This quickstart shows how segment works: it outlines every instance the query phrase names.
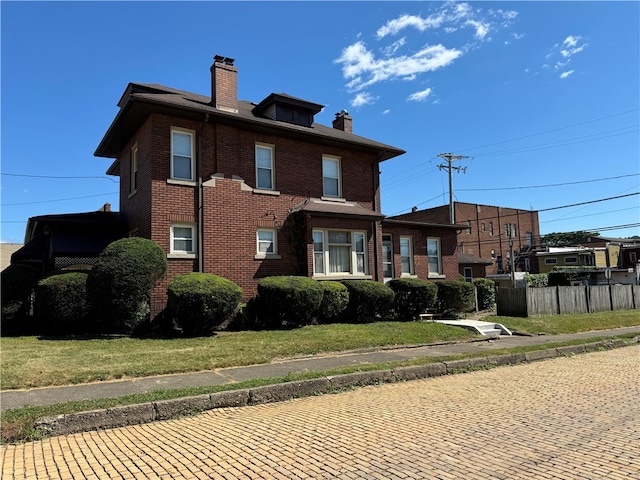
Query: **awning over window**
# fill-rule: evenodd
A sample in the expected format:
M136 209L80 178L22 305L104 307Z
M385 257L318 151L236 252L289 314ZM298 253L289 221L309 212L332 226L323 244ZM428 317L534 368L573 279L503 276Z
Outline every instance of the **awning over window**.
M369 220L376 221L385 218L383 214L360 206L352 202L331 201L314 198L310 198L295 206L291 212L301 211L314 216L331 217L345 217L362 220Z

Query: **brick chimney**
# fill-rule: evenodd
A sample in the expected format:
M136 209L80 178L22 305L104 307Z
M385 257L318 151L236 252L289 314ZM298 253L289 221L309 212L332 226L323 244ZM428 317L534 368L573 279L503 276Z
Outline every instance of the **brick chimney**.
M345 109L340 112L335 114L336 117L333 121L333 128L338 129L344 131L348 133L352 133L352 118Z
M210 69L211 73L211 84L212 88L211 105L219 109L230 112L237 113L238 109L237 84L237 69L233 64L235 59L216 55L214 58L214 62Z

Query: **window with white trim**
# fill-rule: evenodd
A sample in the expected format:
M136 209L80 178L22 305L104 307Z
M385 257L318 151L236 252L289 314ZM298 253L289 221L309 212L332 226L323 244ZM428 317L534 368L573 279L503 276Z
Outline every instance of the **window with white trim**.
M261 256L276 255L277 253L277 235L275 229L270 229L262 228L257 230L257 255Z
M557 258L545 258L545 265L556 265L557 263Z
M393 278L394 274L393 267L393 248L392 237L388 235L383 236L382 253L383 275L384 279L389 279Z
M473 271L472 267L468 267L466 265L463 269L464 274L465 282L469 283L473 283Z
M131 149L130 160L130 194L134 194L137 190L138 176L138 147L136 143Z
M171 179L187 181L194 181L194 163L195 159L194 150L194 132L186 129L172 128L171 133Z
M467 225L467 234L470 235L472 234L472 224L471 220L468 220L466 221Z
M256 144L255 149L256 177L256 189L273 190L275 185L274 176L274 147L269 145L261 144Z
M323 185L323 195L330 197L341 197L341 186L340 163L340 159L336 157L322 156L322 163Z
M314 260L314 274L319 275L363 275L367 273L367 265L366 236L365 232L334 230L318 230L313 230Z
M196 254L195 229L195 225L191 224L171 224L171 240L170 242L172 254Z
M572 256L570 257L565 257L564 260L564 264L567 265L577 265L578 263L578 257L576 256Z
M525 258L524 261L524 268L525 272L530 272L531 269L530 260L529 258Z
M441 275L443 274L442 267L442 263L440 243L440 238L427 238L427 250L429 273L430 276Z
M414 272L413 258L412 249L412 241L411 237L405 236L400 236L400 246L401 268L401 273L404 275L412 275Z

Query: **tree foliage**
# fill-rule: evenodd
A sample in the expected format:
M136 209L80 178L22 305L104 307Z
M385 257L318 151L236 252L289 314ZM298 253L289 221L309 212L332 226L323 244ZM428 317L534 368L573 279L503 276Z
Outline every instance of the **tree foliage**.
M601 234L597 232L581 231L574 231L572 232L555 232L544 235L542 239L542 244L546 246L557 247L577 245L583 239L587 237L597 237Z

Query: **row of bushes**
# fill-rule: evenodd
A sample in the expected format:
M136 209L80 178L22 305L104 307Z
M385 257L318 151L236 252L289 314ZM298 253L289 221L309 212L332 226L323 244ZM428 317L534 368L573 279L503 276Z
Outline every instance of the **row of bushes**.
M186 335L208 335L231 318L236 328L274 328L336 322L365 323L381 320L415 320L425 310L436 309L452 317L474 306L474 287L466 282L441 281L433 283L417 279L395 279L385 284L369 280L329 281L319 282L307 277L279 276L264 278L258 283L258 295L242 309L238 308L243 296L241 288L229 280L212 274L190 273L174 277L168 287L168 300L164 326L175 323ZM166 259L158 244L141 238L130 238L114 242L100 255L92 270L79 272L55 272L40 280L38 271L16 264L3 272L3 334L40 333L58 334L81 333L139 333L143 325L148 328L149 296L156 282L166 272ZM489 308L494 302L494 285L490 280L478 279L476 283L480 307ZM26 318L40 319L40 324L25 330ZM35 291L35 302L25 297ZM33 311L25 312L32 305Z

